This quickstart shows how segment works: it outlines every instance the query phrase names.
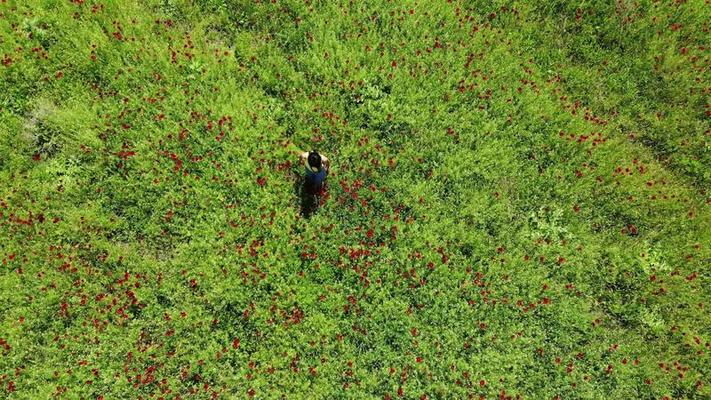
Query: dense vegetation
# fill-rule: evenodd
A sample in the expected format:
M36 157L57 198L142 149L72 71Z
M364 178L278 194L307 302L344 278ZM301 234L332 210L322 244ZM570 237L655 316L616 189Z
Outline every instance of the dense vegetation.
M710 243L711 225L709 4L704 0L585 2L567 1L203 0L0 0L0 398L166 399L211 398L408 399L513 398L544 399L698 399L711 397ZM327 193L314 216L304 219L299 211L297 151L318 148L333 161Z

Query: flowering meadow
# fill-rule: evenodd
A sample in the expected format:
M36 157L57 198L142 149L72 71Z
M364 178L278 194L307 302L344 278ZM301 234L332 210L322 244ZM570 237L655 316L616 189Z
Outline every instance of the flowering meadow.
M706 399L711 398L711 53L709 0L511 1L485 0L0 0L0 399ZM307 219L301 212L299 151L320 150L333 164L317 211Z

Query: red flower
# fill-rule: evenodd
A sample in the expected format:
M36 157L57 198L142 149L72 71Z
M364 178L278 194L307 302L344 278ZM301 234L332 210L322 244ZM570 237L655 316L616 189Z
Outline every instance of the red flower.
M630 224L628 225L629 233L634 236L635 236L638 234L638 230L636 226L632 224Z
M133 151L121 151L117 153L114 153L121 158L121 159L127 159L129 157L135 156L137 152Z
M179 171L182 167L182 163L183 163L175 153L171 153L170 156L174 163L174 171Z
M234 349L238 349L240 346L240 340L237 338L235 338L232 343L233 350Z

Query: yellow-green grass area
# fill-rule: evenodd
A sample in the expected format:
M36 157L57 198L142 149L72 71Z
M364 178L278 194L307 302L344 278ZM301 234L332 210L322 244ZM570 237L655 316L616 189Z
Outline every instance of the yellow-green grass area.
M0 398L18 399L703 399L711 397L710 249L711 223L709 2L702 0L676 1L238 0L0 0ZM300 213L298 152L317 149L332 163L321 206L308 218Z

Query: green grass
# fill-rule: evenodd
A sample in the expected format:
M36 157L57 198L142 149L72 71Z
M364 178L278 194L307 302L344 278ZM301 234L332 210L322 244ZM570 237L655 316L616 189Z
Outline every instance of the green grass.
M186 1L0 0L0 397L14 399L55 398L456 399L470 398L581 399L699 399L711 397L710 318L711 213L709 31L711 10L703 0L670 2L474 1L298 1L210 0ZM297 152L317 148L333 160L326 201L308 221L299 215Z

